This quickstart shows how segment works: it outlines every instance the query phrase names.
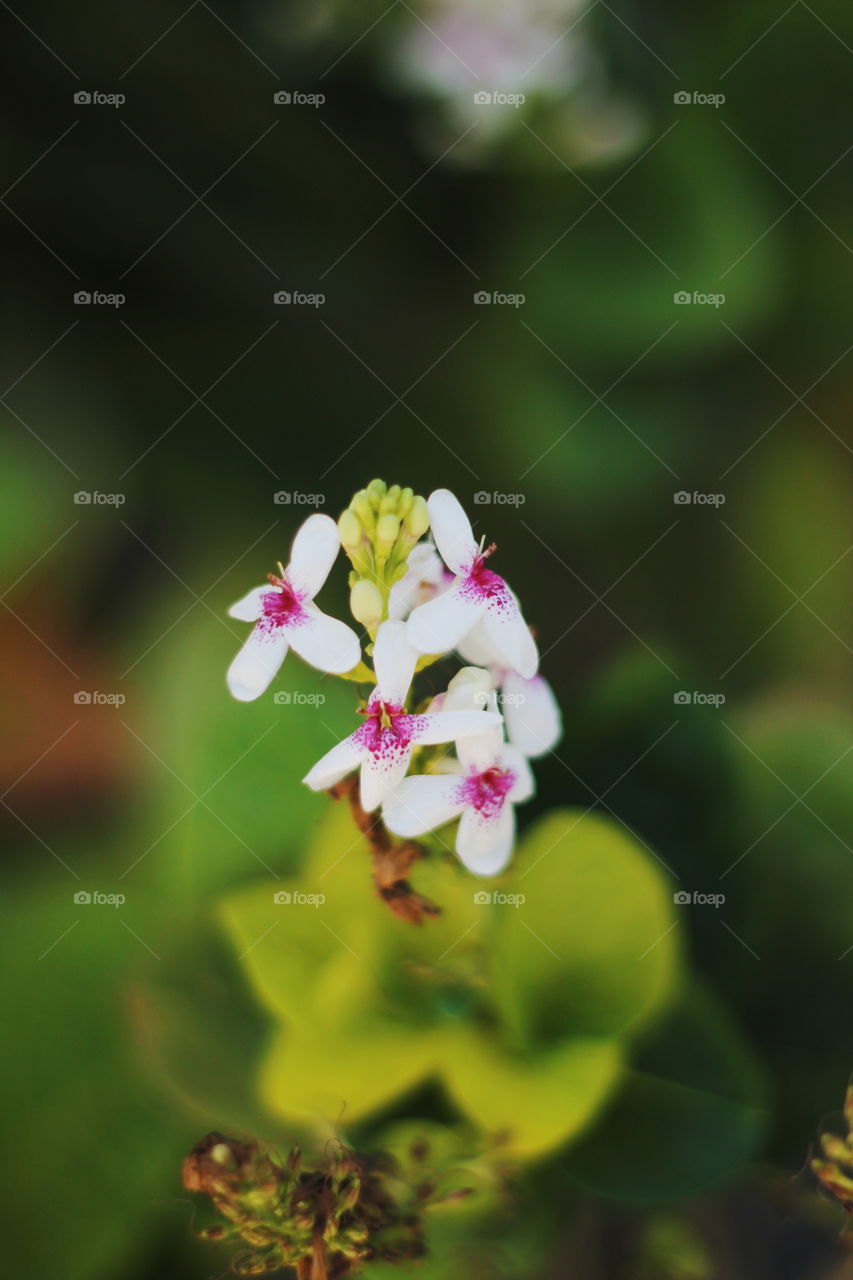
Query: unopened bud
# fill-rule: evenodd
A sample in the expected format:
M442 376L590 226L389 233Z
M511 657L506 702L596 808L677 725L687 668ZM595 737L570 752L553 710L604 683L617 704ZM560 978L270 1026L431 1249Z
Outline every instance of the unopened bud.
M429 528L429 515L426 500L422 496L418 495L413 498L413 502L404 522L405 531L412 539L416 540L425 534Z
M355 512L364 527L368 532L374 528L375 524L375 513L367 490L362 490L355 494L350 504L351 509Z
M393 514L387 513L380 516L377 522L376 535L377 548L390 550L396 541L400 531L400 522L397 516Z
M406 487L401 490L399 499L397 503L397 513L402 522L411 508L414 497L413 489Z
M350 596L350 608L354 618L362 624L367 630L372 631L376 629L383 618L385 610L382 596L375 584L366 579L360 579L352 588Z
M338 528L341 544L346 551L354 551L360 548L364 532L363 527L356 513L351 508L347 508L338 519Z
M373 507L377 510L382 499L385 495L387 486L383 480L377 478L371 481L367 488L366 492Z
M400 486L395 484L390 487L380 502L380 514L392 513L396 513L398 503L401 491Z

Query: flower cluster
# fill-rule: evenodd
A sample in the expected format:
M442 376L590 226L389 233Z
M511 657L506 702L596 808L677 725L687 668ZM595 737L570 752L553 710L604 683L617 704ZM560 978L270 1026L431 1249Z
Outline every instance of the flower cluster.
M495 547L477 541L461 504L449 490L436 490L426 502L411 491L376 480L355 496L337 524L322 513L309 516L296 535L289 563L230 609L231 616L257 624L227 673L233 696L247 702L265 692L291 647L314 668L374 686L357 712L361 724L312 768L303 781L314 790L327 790L358 770L361 808L368 814L380 809L386 828L402 838L420 837L458 819L455 848L464 865L479 876L497 875L510 860L515 836L514 805L533 795L534 783L528 760L551 751L561 733L560 714L551 689L538 674L539 652L512 589L490 566ZM350 626L323 613L314 603L342 546L350 561L350 609L367 634L372 670L363 659L360 639ZM450 681L445 692L414 706L411 691L416 673L454 651L467 663Z

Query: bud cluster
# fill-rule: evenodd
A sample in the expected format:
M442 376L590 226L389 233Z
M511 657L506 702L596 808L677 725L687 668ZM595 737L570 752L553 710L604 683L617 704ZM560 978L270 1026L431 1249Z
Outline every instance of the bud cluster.
M844 1137L828 1132L820 1136L822 1158L811 1159L811 1169L825 1190L838 1200L849 1214L853 1214L853 1083L850 1083L845 1097L844 1116L847 1132Z
M316 1168L305 1167L298 1146L283 1160L254 1139L238 1140L214 1132L205 1137L183 1162L183 1180L186 1190L207 1194L225 1223L217 1223L200 1232L203 1238L242 1245L231 1266L236 1275L249 1276L273 1272L287 1266L295 1268L298 1280L332 1280L352 1274L369 1258L401 1263L424 1255L423 1210L439 1200L437 1189L423 1174L410 1181L393 1158L382 1153L363 1158L337 1144Z
M353 567L349 577L351 613L373 636L382 620L388 616L388 601L391 587L405 576L410 552L430 526L426 500L411 489L387 484L375 478L366 488L357 492L337 522L342 546Z

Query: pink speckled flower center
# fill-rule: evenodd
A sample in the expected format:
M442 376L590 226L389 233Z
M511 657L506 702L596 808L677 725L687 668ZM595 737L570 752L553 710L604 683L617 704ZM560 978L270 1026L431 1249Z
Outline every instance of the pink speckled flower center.
M386 759L409 750L423 717L406 713L401 705L376 699L361 714L366 718L354 735L358 745L378 759Z
M510 602L508 590L502 577L486 567L484 555L478 555L473 562L466 576L462 589L463 596L479 601L485 601L502 608Z
M472 807L484 817L489 818L495 817L500 813L505 800L515 781L515 775L512 770L493 767L481 772L471 773L460 785L458 791L458 801Z
M272 631L282 626L295 626L305 621L308 615L304 607L304 595L297 593L285 578L279 580L279 589L272 589L261 597L262 614L259 624L264 630Z

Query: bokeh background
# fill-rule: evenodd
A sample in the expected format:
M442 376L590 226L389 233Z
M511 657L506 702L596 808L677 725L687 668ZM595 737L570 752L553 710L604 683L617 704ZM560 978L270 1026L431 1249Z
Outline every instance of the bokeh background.
M551 1214L552 1252L529 1275L795 1277L841 1274L843 1214L823 1206L800 1176L820 1120L840 1106L853 1058L853 850L850 846L850 412L853 399L853 14L840 0L732 3L429 0L150 4L120 9L45 1L34 8L3 4L2 267L2 680L6 731L0 761L5 858L5 1240L9 1274L68 1280L212 1275L225 1264L195 1241L178 1165L192 1142L236 1115L261 1035L208 911L220 891L295 861L321 804L296 782L347 719L347 698L330 688L323 717L305 708L230 703L222 675L243 633L225 609L281 558L310 501L334 516L374 474L425 492L450 486L500 548L502 569L522 594L566 717L565 741L541 766L535 812L563 803L603 809L637 833L671 869L674 891L725 894L724 905L679 908L682 943L748 1043L765 1083L767 1121L762 1144L719 1190L642 1212L644 1175L627 1170L623 1198L581 1197L569 1228ZM125 894L121 908L74 903L78 891ZM554 1204L577 1193L554 1172ZM237 1054L211 1074L225 1040Z

